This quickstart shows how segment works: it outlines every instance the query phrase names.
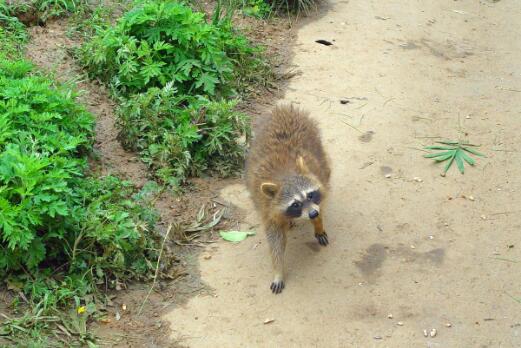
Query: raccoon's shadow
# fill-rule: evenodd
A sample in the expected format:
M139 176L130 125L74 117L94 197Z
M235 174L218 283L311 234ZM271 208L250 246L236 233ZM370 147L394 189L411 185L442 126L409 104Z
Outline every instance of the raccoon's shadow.
M310 270L320 267L317 259L321 252L324 252L327 247L320 246L313 233L313 229L309 222L301 222L291 228L288 240L287 248L286 263L288 268L288 272L287 276L290 278L299 277L307 277Z

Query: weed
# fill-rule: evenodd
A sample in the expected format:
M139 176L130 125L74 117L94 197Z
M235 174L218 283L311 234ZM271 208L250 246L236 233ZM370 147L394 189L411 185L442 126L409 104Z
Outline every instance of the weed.
M246 140L249 133L249 122L245 115L234 110L239 100L224 100L251 91L255 85L267 84L266 73L270 69L257 48L252 47L247 39L235 30L232 21L235 6L218 2L209 23L203 13L195 12L185 4L171 1L140 1L113 26L101 30L79 50L78 56L85 65L91 77L97 77L110 85L121 106L118 111L119 139L125 148L140 153L143 161L149 166L160 180L174 188L185 181L186 177L197 176L209 172L224 176L231 175L241 166Z
M17 1L11 1L1 0L0 7L4 12L14 17L18 17L21 22L27 25L35 25L43 23L52 18L60 17L66 14L73 13L83 6L88 5L88 0L39 0Z
M17 18L12 16L7 5L0 0L0 59L17 56L19 56L28 38L24 26Z
M70 37L78 36L83 39L90 39L97 33L107 29L130 5L130 1L106 2L100 1L100 4L86 4L78 7L76 11L69 16L67 35Z
M298 14L302 12L305 13L309 13L312 9L316 9L318 0L266 0L268 4L269 4L273 11L278 12L293 12Z
M95 294L99 285L112 289L128 279L148 279L158 252L153 230L157 217L145 192L140 193L129 183L114 177L86 178L83 173L87 167L87 156L92 149L94 121L93 116L75 102L75 94L33 71L32 65L24 60L0 59L0 276L7 281L9 288L18 292L27 300L30 312L3 323L1 330L13 339L22 337L39 344L37 332L59 322L69 332L78 332L74 337L81 340L89 338L80 321L65 319L55 320L56 308L68 308L73 300L84 305L88 294Z
M262 0L243 0L241 5L242 11L245 15L257 18L264 18L268 17L272 13L272 9L270 5L266 1Z
M121 129L118 136L123 145L127 149L139 152L144 162L154 170L158 178L174 187L179 185L189 176L197 176L204 172L210 171L222 176L232 175L242 162L246 142L236 140L249 135L248 117L244 114L234 111L236 101L211 101L201 96L193 97L179 95L170 83L163 88L151 88L146 93L138 94L123 102L122 106L118 112L118 120Z
M438 162L448 161L444 168L444 175L455 161L461 174L464 174L464 162L467 162L470 166L475 166L475 161L468 153L483 157L485 156L474 149L477 145L452 141L440 141L438 143L443 145L426 146L425 149L432 150L440 150L443 152L432 153L423 156L426 158L431 158Z
M229 21L215 21L211 24L206 23L203 13L193 12L189 6L177 2L145 1L121 17L116 26L103 30L80 49L80 57L91 76L97 77L110 84L119 93L125 96L146 91L149 87L163 87L171 81L179 94L201 94L213 96L230 96L234 91L234 68L237 63L252 55L254 50L249 44L246 38L235 33Z

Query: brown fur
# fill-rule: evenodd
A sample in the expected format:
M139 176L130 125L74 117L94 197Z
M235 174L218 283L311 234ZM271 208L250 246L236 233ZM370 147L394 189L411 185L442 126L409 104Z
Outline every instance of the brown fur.
M283 281L283 262L287 231L290 227L291 219L285 215L277 196L287 177L301 175L312 179L320 189L322 203L326 197L329 187L330 171L329 162L323 148L317 124L309 118L308 113L291 106L278 106L273 110L272 114L262 120L254 129L255 135L251 145L246 164L246 184L256 208L260 213L271 249L275 275L275 279L271 289L276 293L280 292L284 286ZM322 244L327 244L327 236L322 225L322 216L312 220L317 238L321 236L326 238L324 243L319 239ZM278 282L281 289L273 290L274 284Z

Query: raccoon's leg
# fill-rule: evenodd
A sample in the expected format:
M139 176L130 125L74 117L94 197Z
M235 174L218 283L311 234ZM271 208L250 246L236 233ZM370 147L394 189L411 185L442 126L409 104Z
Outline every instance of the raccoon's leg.
M329 243L327 234L325 231L323 227L322 215L320 215L310 221L313 223L315 236L320 244L324 246L325 246Z
M269 245L272 258L273 271L274 277L270 287L273 293L278 294L285 288L284 279L284 257L287 237L286 236L286 232L287 226L281 226L275 223L272 223L268 225L266 232L267 234L267 240Z

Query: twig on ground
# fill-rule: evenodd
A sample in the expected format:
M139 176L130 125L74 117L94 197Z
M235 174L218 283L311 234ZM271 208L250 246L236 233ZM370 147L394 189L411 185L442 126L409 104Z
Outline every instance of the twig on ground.
M155 273L153 278L153 282L143 302L140 307L139 311L138 312L138 316L140 315L144 306L150 295L153 290L154 286L156 285L158 273L159 273L159 268L160 262L164 248L165 243L169 235L172 228L172 224L170 224L165 235L164 239L163 239L161 247L156 266Z

